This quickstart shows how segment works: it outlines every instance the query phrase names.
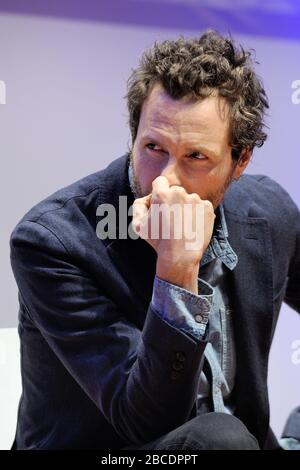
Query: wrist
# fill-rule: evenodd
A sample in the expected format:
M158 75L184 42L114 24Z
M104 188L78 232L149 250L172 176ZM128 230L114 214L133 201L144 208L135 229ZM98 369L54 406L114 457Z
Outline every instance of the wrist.
M165 281L183 288L197 295L198 295L198 281L199 265L191 267L192 266L184 267L183 265L173 266L169 266L161 265L157 261L156 272L157 277Z

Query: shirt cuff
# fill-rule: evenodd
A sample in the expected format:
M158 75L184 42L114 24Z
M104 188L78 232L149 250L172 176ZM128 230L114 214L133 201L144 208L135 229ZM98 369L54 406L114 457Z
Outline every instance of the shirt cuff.
M283 437L285 438L280 438L279 441L280 447L285 450L300 450L300 442L298 439L291 437Z
M201 294L195 294L181 287L170 283L155 276L151 304L152 308L166 321L173 326L178 328L193 336L194 338L203 340L205 336L210 312L212 308L212 304L214 293L214 288L207 282L198 278L198 290Z

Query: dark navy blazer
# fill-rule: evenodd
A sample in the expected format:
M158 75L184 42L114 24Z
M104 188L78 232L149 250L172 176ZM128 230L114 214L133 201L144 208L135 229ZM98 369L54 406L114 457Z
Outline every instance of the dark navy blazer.
M150 307L157 254L143 239L127 239L123 227L116 222L118 240L100 240L96 234L96 208L103 203L113 204L118 210L119 195L128 195L128 208L133 201L127 174L128 156L124 155L114 161L105 169L87 177L55 193L29 211L17 225L11 236L11 263L19 290L19 332L21 340L22 395L19 407L15 449L115 449L132 444L141 444L157 438L194 417L198 382L206 341L197 341L164 321ZM300 312L300 225L299 210L285 191L268 177L244 175L229 187L224 200L224 206L231 245L239 259L237 267L230 275L231 296L235 313L234 324L237 353L237 371L235 391L236 415L258 439L261 447L266 445L269 428L269 408L267 388L268 356L282 300ZM185 360L183 369L174 374L173 366L178 351Z

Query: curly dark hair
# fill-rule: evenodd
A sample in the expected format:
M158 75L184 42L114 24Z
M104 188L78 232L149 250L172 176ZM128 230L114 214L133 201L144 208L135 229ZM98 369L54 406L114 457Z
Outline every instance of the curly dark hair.
M138 67L134 69L128 80L128 91L126 96L129 114L129 122L133 145L136 137L143 103L149 95L154 85L160 83L168 94L174 99L179 99L188 95L197 99L203 99L216 91L220 97L224 97L230 105L230 144L232 148L232 158L237 161L243 149L253 150L255 146L261 147L268 136L264 131L265 126L264 117L266 110L269 106L267 97L261 81L253 69L253 62L250 52L236 47L232 39L221 36L217 31L209 30L199 38L186 39L181 36L176 40L167 40L160 42L155 42L153 47L143 53Z

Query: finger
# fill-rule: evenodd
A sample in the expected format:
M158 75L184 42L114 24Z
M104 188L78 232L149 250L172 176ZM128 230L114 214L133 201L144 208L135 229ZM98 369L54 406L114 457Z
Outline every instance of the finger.
M168 180L165 176L159 176L153 180L152 185L152 192L156 192L160 189L164 189L165 190L169 189L169 185L170 187Z
M141 198L136 199L133 204L133 218L140 219L144 218L142 217L147 216L148 212L151 202L152 193L148 194L148 195Z
M195 199L196 200L198 200L202 201L202 198L197 193L193 192L191 193L187 193L189 197L191 197Z
M149 208L151 204L152 193L149 193L149 194L143 197L142 197L135 199L133 204L139 206L137 207L141 207L146 206L149 210Z

